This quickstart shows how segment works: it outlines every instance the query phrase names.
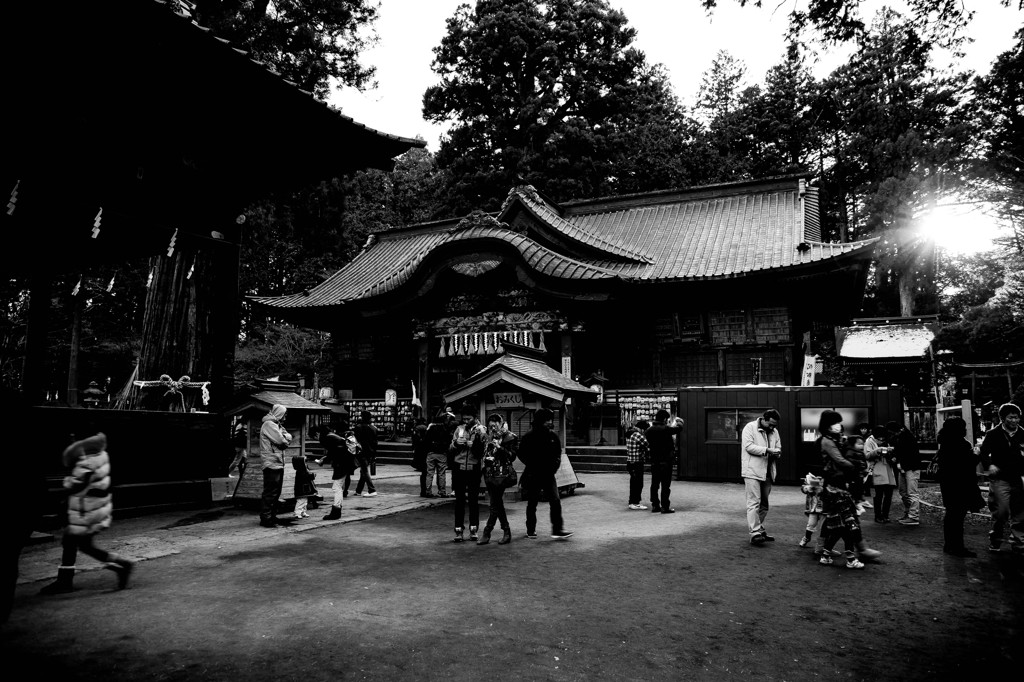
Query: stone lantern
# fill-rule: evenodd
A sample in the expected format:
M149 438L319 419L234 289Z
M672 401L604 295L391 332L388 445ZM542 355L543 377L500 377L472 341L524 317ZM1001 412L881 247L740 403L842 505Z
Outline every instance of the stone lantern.
M83 404L88 408L95 408L99 407L101 402L105 400L106 394L103 389L100 388L96 381L92 381L89 385L83 392Z

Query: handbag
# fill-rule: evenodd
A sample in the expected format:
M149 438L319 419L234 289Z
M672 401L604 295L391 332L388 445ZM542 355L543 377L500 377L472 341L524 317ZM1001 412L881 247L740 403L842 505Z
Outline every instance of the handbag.
M507 489L516 485L518 481L518 475L514 467L511 463L499 460L495 460L495 464L485 467L484 474L484 480L487 485L503 489Z

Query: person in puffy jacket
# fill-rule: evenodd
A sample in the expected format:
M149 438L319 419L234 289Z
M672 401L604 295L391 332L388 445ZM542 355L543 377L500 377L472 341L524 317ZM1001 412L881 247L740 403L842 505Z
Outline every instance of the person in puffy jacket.
M260 515L260 526L273 527L278 521L276 514L276 503L281 494L284 474L284 453L292 439L291 434L284 428L283 423L287 413L286 407L276 403L271 408L269 413L263 417L259 439L263 478L263 488Z
M110 461L106 448L107 441L104 433L100 432L93 436L73 443L65 449L62 456L64 465L71 468L71 473L64 478L63 486L68 495L67 511L68 515L67 524L62 539L62 557L56 581L42 588L40 594L54 594L72 592L77 555L79 551L103 563L117 575L119 589L126 588L134 563L114 553L101 549L94 544L97 533L111 526L112 508Z

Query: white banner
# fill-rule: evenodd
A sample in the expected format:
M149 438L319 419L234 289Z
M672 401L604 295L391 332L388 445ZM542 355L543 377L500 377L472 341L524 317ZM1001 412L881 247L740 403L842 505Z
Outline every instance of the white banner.
M801 386L808 386L813 387L815 384L815 368L817 360L817 356L813 355L805 355L801 377Z

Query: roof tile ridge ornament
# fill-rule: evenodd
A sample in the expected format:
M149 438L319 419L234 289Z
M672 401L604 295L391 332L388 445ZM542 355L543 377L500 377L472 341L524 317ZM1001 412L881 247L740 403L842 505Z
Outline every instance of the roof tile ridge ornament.
M448 234L453 234L475 228L483 228L513 230L508 224L500 221L492 214L477 209L472 211L464 217L454 226L447 230Z
M500 209L502 214L516 195L528 205L538 206L552 213L554 220L546 221L560 233L576 241L611 253L615 255L650 265L654 263L654 259L647 254L613 243L602 237L588 232L566 220L561 214L561 208L544 199L532 185L522 185L512 189ZM588 239L580 238L580 233L586 234Z

